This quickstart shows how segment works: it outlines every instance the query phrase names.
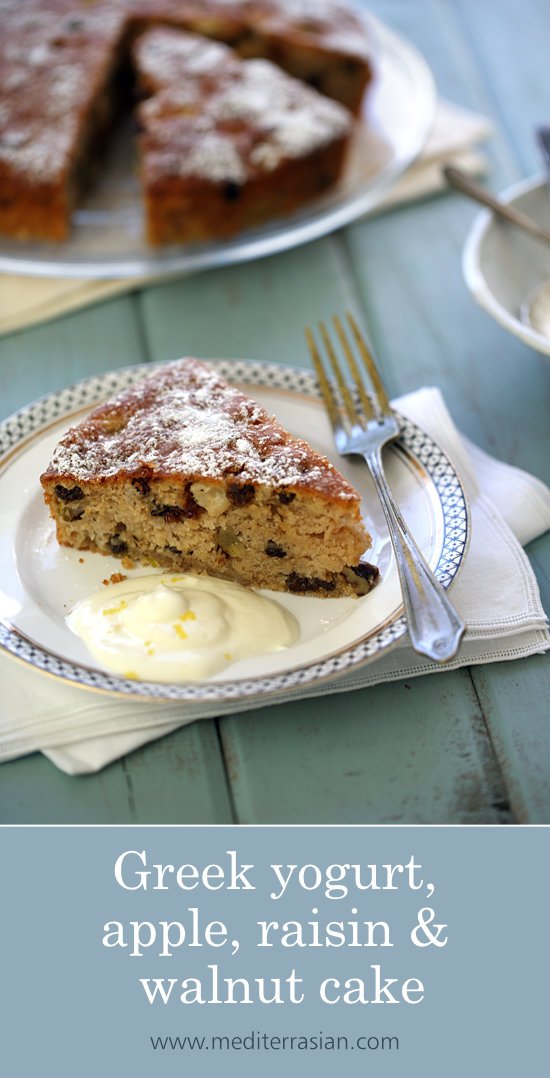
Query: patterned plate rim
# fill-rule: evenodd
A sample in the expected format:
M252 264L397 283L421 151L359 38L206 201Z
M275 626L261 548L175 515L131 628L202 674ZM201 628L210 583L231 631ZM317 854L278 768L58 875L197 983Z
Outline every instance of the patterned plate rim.
M10 625L0 622L0 647L12 656L53 677L89 689L134 699L175 700L191 703L207 703L291 692L311 683L336 677L370 662L396 644L406 633L406 621L402 613L358 643L326 658L279 674L229 681L171 684L130 681L59 658L24 638ZM419 464L431 480L438 496L443 518L443 539L435 574L445 589L454 581L466 553L470 531L470 513L463 486L448 456L432 438L406 417L398 414L401 430L399 442L403 450ZM160 363L127 367L87 379L45 396L19 410L0 423L0 470L15 449L22 448L25 441L71 413L98 402L143 378ZM253 360L208 360L229 382L301 393L315 399L321 399L316 377L310 370Z

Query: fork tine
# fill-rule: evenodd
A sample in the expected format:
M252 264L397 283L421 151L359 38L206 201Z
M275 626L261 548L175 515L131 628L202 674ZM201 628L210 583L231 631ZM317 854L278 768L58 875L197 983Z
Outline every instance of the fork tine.
M330 384L326 376L323 364L311 328L306 326L305 333L310 353L318 378L325 405L333 428L335 429L341 425L341 419L335 402Z
M391 414L391 409L388 397L374 360L371 354L352 314L347 311L347 319L350 326L360 353L372 383L374 391L380 411L384 414Z
M319 327L336 381L345 412L349 421L353 425L362 424L361 420L358 414L347 385L343 377L340 366L325 324L321 322Z
M354 356L340 319L336 314L333 318L333 322L342 347L346 356L349 368L360 398L364 414L367 421L376 418L372 403L366 391Z

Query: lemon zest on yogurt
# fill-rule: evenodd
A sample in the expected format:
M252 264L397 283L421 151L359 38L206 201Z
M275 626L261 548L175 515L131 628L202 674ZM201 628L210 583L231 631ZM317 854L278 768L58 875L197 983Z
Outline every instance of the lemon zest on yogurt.
M127 578L113 585L107 603L104 591L95 593L78 604L67 616L68 627L85 642L93 656L106 668L131 680L143 679L168 683L206 679L223 670L229 663L282 650L292 645L299 637L299 625L295 618L280 604L232 582L187 574L177 575L149 575Z
M127 608L127 603L123 598L118 605L114 607L110 608L106 608L103 612L104 616L112 616L121 612Z

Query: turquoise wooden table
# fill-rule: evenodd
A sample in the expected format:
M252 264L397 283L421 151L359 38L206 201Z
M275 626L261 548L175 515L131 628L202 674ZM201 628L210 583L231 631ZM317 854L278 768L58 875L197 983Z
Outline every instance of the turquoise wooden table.
M550 822L550 678L547 658L539 657L459 671L197 723L136 752L92 777L68 778L38 753L0 767L0 821L39 823L453 823ZM0 340L3 412L7 414L36 396L91 374L140 361L165 360L185 355L240 357L309 366L302 326L350 304L364 315L392 395L426 384L439 384L458 427L486 450L550 481L547 434L550 382L549 362L509 336L474 306L461 277L461 246L475 210L458 196L444 195L362 222L315 244L259 262L157 285ZM550 4L545 0L373 0L369 7L418 45L432 66L441 94L490 116L495 124L490 181L497 189L540 169L532 136L534 124L550 120ZM532 543L528 551L537 572L546 608L550 609L550 535Z

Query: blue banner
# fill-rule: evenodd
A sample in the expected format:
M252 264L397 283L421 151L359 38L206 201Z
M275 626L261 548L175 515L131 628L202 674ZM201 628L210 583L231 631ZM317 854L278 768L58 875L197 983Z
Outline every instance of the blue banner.
M261 1073L266 1076L334 1073L463 1077L465 1073L516 1077L519 1071L543 1074L547 1061L550 860L547 828L197 828L185 827L41 828L1 828L2 879L2 1072L11 1077L45 1073L67 1076L178 1074Z

